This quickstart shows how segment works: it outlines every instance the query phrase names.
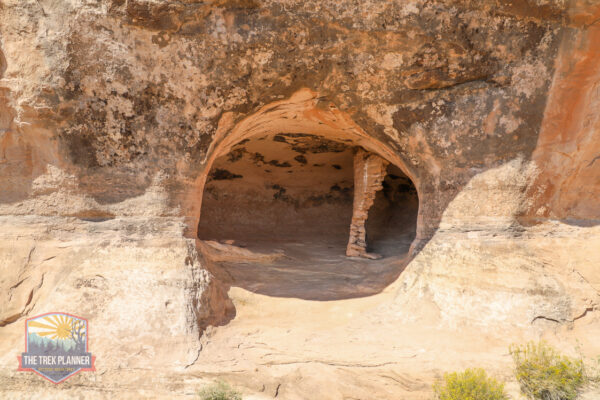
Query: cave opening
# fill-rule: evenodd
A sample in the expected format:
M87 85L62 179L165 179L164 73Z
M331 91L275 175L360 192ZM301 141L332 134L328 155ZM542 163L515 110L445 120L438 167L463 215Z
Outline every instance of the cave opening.
M212 265L212 272L224 283L266 295L324 300L357 297L377 293L394 280L402 270L411 244L415 236L418 208L417 192L410 179L397 167L356 145L350 140L331 140L318 135L299 133L281 133L254 136L243 140L231 147L228 153L214 160L204 188L198 234L202 251ZM367 176L356 176L362 172L359 158L379 161L378 167L382 168L379 178L365 190L361 185L373 175L370 169ZM362 257L348 257L353 240L351 231L358 232L363 228L366 244ZM370 196L366 202L355 194L356 187ZM357 203L361 203L365 212L357 212Z

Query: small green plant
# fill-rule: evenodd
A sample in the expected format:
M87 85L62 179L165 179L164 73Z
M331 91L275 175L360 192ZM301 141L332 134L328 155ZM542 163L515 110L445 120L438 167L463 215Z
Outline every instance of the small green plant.
M463 372L454 372L444 374L443 380L435 383L434 388L435 396L436 400L505 400L509 398L504 391L504 384L491 377L487 376L486 372L482 369L468 369Z
M242 400L241 394L225 382L221 381L216 381L216 382L202 389L199 393L200 398L203 400Z
M559 354L555 349L543 342L531 342L522 346L511 345L510 352L514 361L516 378L520 385L522 393L530 399L539 400L573 400L577 398L579 392L586 382L586 378L583 361Z

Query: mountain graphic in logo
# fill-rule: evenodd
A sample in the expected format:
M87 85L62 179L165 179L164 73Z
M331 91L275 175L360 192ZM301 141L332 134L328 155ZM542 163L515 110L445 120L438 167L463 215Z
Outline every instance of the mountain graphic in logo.
M25 320L26 350L19 358L19 371L32 371L54 383L59 383L81 371L94 371L94 357L88 351L88 323L86 319L65 313L48 313Z

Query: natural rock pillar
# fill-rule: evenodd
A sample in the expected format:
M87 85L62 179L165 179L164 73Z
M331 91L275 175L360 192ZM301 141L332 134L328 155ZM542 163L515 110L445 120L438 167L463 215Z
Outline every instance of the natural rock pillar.
M350 229L350 234L349 241L347 246L346 255L352 257L362 257L374 259L381 257L379 255L367 253L366 234L366 223L369 209L373 205L376 193L382 188L382 183L386 175L386 169L388 162L377 155L358 149L354 156L354 189L353 214Z

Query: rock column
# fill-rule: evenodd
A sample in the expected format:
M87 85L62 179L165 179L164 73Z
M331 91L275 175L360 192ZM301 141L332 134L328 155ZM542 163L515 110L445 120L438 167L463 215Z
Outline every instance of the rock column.
M367 253L366 234L366 223L368 216L368 212L374 201L377 191L382 190L382 183L386 175L386 169L388 162L375 154L369 153L359 148L354 157L354 187L353 214L350 229L349 241L347 246L346 255L352 257L361 257L375 259L381 257L375 254Z

